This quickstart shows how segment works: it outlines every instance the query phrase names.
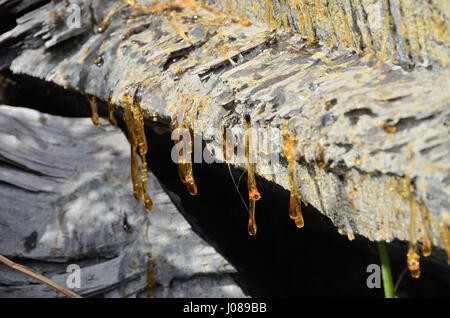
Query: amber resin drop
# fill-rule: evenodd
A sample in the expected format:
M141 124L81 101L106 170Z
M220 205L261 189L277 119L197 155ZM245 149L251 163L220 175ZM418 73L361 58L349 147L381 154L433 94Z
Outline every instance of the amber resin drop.
M142 200L143 195L143 191L139 179L139 169L137 156L136 151L136 147L132 147L131 152L131 174L133 186L133 190L135 198L135 199L139 201Z
M286 122L283 126L283 142L284 150L286 157L288 161L289 177L290 195L289 210L289 214L290 218L294 220L297 227L301 229L304 225L303 216L301 210L301 201L302 197L295 183L295 142L296 144L295 137L288 133L288 123Z
M142 186L144 198L144 203L147 211L150 212L153 208L153 203L150 197L148 187L148 171L146 159L146 155L148 151L148 146L144 126L144 119L141 107L142 93L141 86L138 86L135 92L133 100L133 117L135 124L134 126L135 130L135 135L137 136L137 140L139 152L141 159L141 174Z
M178 149L179 158L178 169L178 173L181 181L186 184L186 186L190 195L195 196L198 192L197 184L194 178L193 169L192 159L193 145L193 134L189 127L185 122L184 117L181 123L182 128L186 130L189 134L189 140L183 140L185 133L179 138L174 141ZM177 117L178 114L176 114L172 117L171 126L172 131L180 127ZM183 148L183 143L186 148ZM181 108L183 111L184 107Z
M196 195L198 190L197 191L197 186L195 181L193 180L191 181L187 181L186 184L189 192L192 196Z
M183 183L186 183L186 163L182 162L181 161L178 165L178 171L180 179Z
M192 141L193 137L192 130L191 132L187 126L185 128L189 130L190 135L190 139L188 143L187 144L187 157L188 155L187 161L185 164L185 177L186 185L191 196L192 194L193 196L197 194L197 186L194 178L193 169L192 157L193 145Z
M222 128L222 143L223 157L223 161L225 162L230 159L227 155L227 137L226 139L227 132L227 128L228 127L224 126Z
M304 224L304 222L302 214L300 213L299 217L295 219L294 220L297 227L298 228L303 228Z
M178 172L180 179L183 183L185 183L186 173L184 158L183 148L182 148L180 143L182 139L180 138L174 140L175 146L178 147L178 156L179 154L178 161L179 159L178 166ZM173 131L179 128L178 120L177 118L177 114L174 114L172 118L170 125L170 129Z
M97 101L95 96L90 96L89 98L92 114L91 119L92 117L92 121L96 126L100 125L99 117L98 114L98 110Z
M192 194L193 196L197 194L197 187L196 183L194 179L193 173L192 162L185 164L186 170L186 175L185 182L186 180L186 185L191 196Z
M253 158L252 137L250 117L246 115L245 120L245 127L246 131L245 146L245 150L247 162L248 185L249 199L249 210L248 233L251 235L255 235L257 231L257 227L255 219L255 211L256 201L260 199L261 196L256 186L255 171L255 163L252 162Z
M427 257L431 255L431 244L428 238L426 237L424 237L422 241L422 255L425 257Z
M250 26L251 26L251 22L250 21L246 19L242 19L241 22L242 25L247 27Z
M407 255L407 265L411 275L411 277L416 278L416 279L420 277L420 257L417 252L417 248L415 245L411 245L409 248Z
M130 145L131 154L131 174L133 186L133 190L136 200L142 200L143 193L139 176L139 167L137 155L137 139L135 131L135 124L132 112L130 98L129 94L124 95L124 115L128 130L128 137Z
M117 126L117 121L114 114L115 109L113 104L112 103L112 96L113 92L112 91L109 93L108 100L109 118L110 125Z
M102 56L98 56L94 61L94 63L97 67L101 67L104 63L104 60Z
M394 125L388 124L385 122L384 124L383 122L383 127L384 131L391 134L397 132L397 127Z
M249 212L248 231L249 235L255 235L257 231L257 227L255 219L255 200L251 199L249 199Z

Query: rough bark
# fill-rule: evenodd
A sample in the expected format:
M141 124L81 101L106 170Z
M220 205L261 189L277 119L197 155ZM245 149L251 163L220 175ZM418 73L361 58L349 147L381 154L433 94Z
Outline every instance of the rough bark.
M168 122L173 115L182 110L196 135L205 135L209 127L219 128L233 124L243 125L243 116L249 113L253 126L277 128L287 119L297 138L296 154L297 160L296 179L304 199L330 218L339 227L349 234L358 233L374 240L420 240L427 230L434 245L448 249L450 176L449 98L448 55L448 2L442 1L432 4L422 1L407 10L403 1L366 2L350 1L329 1L326 7L334 23L321 17L320 1L307 1L300 5L304 20L292 33L271 31L266 24L252 18L258 10L246 10L253 24L245 26L200 7L194 9L184 6L179 8L189 19L179 18L178 22L162 14L162 9L152 14L123 4L110 19L103 33L94 33L92 24L76 36L61 43L57 40L49 43L47 38L58 39L59 29L49 27L45 36L21 39L23 45L33 42L34 48L19 50L9 66L13 72L26 74L108 100L118 106L122 105L125 94L141 85L143 89L142 107L147 118ZM257 163L257 174L288 189L287 167L284 160L275 166L263 158ZM118 2L81 2L84 16L90 14L88 21L96 21L96 26L104 24L107 15ZM222 152L221 137L216 133L214 141L206 141L208 149L220 159ZM28 30L48 24L39 17L51 7L30 14L28 21L38 19L40 23L29 22ZM5 43L22 34L21 25L0 38ZM261 5L261 9L275 16L278 11L276 2L269 2L274 9ZM284 159L284 153L279 139L272 151ZM296 15L292 12L285 17L295 26ZM412 212L416 214L416 222L410 224ZM270 25L270 14L262 18ZM336 41L326 42L334 33ZM222 4L210 5L218 11ZM405 23L414 18L417 24ZM233 163L244 168L244 163ZM372 51L367 49L372 42Z

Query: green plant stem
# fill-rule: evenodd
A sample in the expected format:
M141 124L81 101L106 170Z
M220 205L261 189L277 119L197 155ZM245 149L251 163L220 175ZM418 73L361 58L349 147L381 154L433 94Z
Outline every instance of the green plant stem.
M381 266L383 283L385 298L393 298L395 297L394 286L392 276L391 269L388 252L387 251L386 245L384 241L380 241L379 243L378 241L378 248L381 262Z

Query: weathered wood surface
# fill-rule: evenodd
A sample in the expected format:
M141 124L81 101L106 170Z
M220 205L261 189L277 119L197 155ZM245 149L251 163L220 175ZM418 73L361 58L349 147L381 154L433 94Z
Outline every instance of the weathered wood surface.
M89 11L99 27L114 5L120 6L103 33L93 33L94 26L83 27L84 33L50 49L45 46L48 36L37 45L40 36L20 38L24 45L33 39L34 49L26 48L17 53L10 66L13 72L26 74L97 96L106 101L111 94L111 103L120 106L127 91L143 84L142 108L147 117L167 122L178 111L185 109L186 117L196 135L206 134L208 128L234 124L242 125L244 115L249 113L254 126L277 128L287 119L297 138L297 163L296 178L304 199L325 214L351 238L355 232L374 240L413 240L422 238L427 230L433 244L448 249L450 197L449 75L446 63L448 59L448 2L438 0L438 6L421 0L411 11L398 8L401 1L337 1L339 13L333 15L336 48L327 47L326 37L333 35L327 32L318 15L312 15L315 38L311 38L311 30L298 33L279 32L278 38L265 24L249 18L254 23L246 27L200 7L179 6L180 14L189 18L173 20L159 12L147 13L118 2L98 1L81 1L84 15ZM257 174L288 189L287 169L285 163L274 165L263 159L257 163ZM356 46L359 32L363 32L360 41L368 48L368 37L364 36L363 26L367 26L372 37L373 54ZM218 157L222 156L221 136L215 132L215 141L207 142L207 147ZM301 10L319 10L318 3L307 1ZM272 151L284 158L281 141L277 140ZM420 36L405 40L406 34L415 34L417 25L424 31ZM1 41L11 40L20 29L20 24L16 30L2 37ZM56 12L43 8L29 16L39 19L42 12ZM358 5L353 14L345 14L349 3ZM392 20L385 21L386 3L391 9ZM411 231L411 210L418 214ZM59 28L49 28L51 37L57 36ZM406 21L414 16L418 22L411 27ZM344 48L351 38L355 47ZM336 29L349 21L349 28ZM318 162L329 164L323 169L319 168ZM416 69L405 70L411 64L416 64ZM213 9L220 10L220 4L212 4ZM250 17L256 11L247 10ZM243 163L233 163L244 168Z
M395 61L405 67L437 65L449 67L449 40L450 27L448 23L450 16L450 5L448 1L444 0L427 1L423 0L324 0L277 0L269 1L259 0L247 1L247 10L244 10L245 1L237 0L221 0L222 7L226 8L231 2L236 16L242 16L244 11L255 21L260 21L285 31L299 34L310 43L319 42L324 45L359 54L374 54L380 59Z
M147 213L142 203L134 199L129 169L130 153L128 141L121 131L103 121L100 127L93 126L90 119L68 118L48 115L29 109L0 106L0 253L28 266L65 287L68 274L65 270L69 264L78 264L81 268L81 289L74 290L83 296L132 297L150 295L157 297L224 297L245 296L229 275L235 272L234 268L210 246L195 234L164 191L154 176L150 175L150 189L155 205L154 211ZM0 263L0 297L62 297L58 292ZM124 232L124 217L131 228L131 233Z

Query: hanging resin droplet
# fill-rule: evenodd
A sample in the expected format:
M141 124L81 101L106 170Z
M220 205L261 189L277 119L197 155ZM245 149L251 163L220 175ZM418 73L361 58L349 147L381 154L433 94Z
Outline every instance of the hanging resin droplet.
M300 207L294 192L293 192L291 188L289 207L289 217L294 220L295 220L300 212Z
M124 115L125 119L128 129L128 137L130 145L131 155L131 174L133 186L133 190L136 200L142 200L143 193L141 185L139 178L139 169L137 155L137 143L135 129L135 125L133 116L131 108L131 97L127 91L124 97Z
M416 222L416 203L413 195L414 187L411 178L407 174L403 180L403 189L405 193L409 196L410 210L410 214L409 237L410 242L409 249L407 255L407 263L410 273L413 278L420 278L420 257L417 250L416 241L416 234L415 230Z
M148 187L148 172L146 159L146 155L148 151L147 139L145 134L143 113L141 108L142 92L141 86L138 86L135 92L133 99L133 118L135 122L135 133L137 137L138 146L139 152L141 159L141 175L143 194L144 198L144 202L147 212L150 212L153 208L153 203L150 197Z
M298 218L294 219L295 223L298 229L299 228L303 228L304 224L304 222L302 214L300 214L300 216Z
M302 228L304 225L304 221L303 216L301 210L301 204L297 196L296 195L291 193L290 198L289 210L289 214L290 218L294 220L296 225L298 228Z
M92 123L93 121L94 125L100 125L100 123L98 113L98 108L97 104L96 97L92 95L89 98L92 114L91 119L92 117Z
M144 196L144 202L146 209L147 212L150 212L153 208L153 203L149 195L148 190L148 186L145 187Z
M178 161L179 159L178 166L178 173L181 181L184 183L186 182L185 179L186 171L185 167L184 158L183 147L181 147L181 138L179 138L174 140L175 146L177 147L178 151ZM170 125L171 130L173 131L179 128L178 120L177 118L177 114L174 114L172 118Z
M288 133L288 124L286 121L283 126L283 142L284 150L286 157L288 161L289 177L290 194L289 213L290 218L294 220L297 227L301 229L304 225L304 221L303 216L301 210L301 195L295 184L295 142L296 144L295 137Z
M256 201L260 199L261 196L256 186L255 171L255 164L253 161L253 147L251 125L250 116L246 114L245 119L245 128L246 132L245 145L245 150L247 162L248 185L249 197L249 210L248 233L251 235L256 235L257 229L255 218L255 211Z
M195 181L189 181L187 182L186 182L188 190L191 196L192 194L192 196L196 195L198 190L197 191L197 186Z
M187 161L184 166L185 166L185 179L186 185L191 196L192 194L193 196L197 194L197 187L196 183L194 179L193 170L192 156L192 152L193 142L192 144L193 135L192 133L187 126L185 128L189 130L190 138L190 139L187 144L187 149L186 151L188 156Z
M150 212L153 208L153 203L150 197L148 187L148 182L147 167L146 163L144 166L145 159L144 160L143 158L143 163L141 169L142 186L143 188L144 202L147 212ZM144 156L144 158L145 158L145 154L144 154L140 157Z
M186 185L191 196L192 194L193 196L197 194L197 186L193 176L193 173L192 162L184 164L186 168L185 170L186 174L185 177Z
M414 245L410 245L407 255L407 265L411 275L411 277L416 278L416 279L420 277L420 258L417 252L417 247Z
M186 183L186 163L182 162L181 161L178 165L178 172L180 179L183 183ZM179 152L182 153L182 150Z
M113 104L112 103L112 96L113 92L112 90L109 94L108 99L109 118L109 122L114 126L117 126L117 121L114 114L115 109Z
M427 257L431 255L431 244L428 238L426 237L424 237L422 241L422 253L424 257Z
M176 146L178 150L179 159L178 166L178 173L181 181L186 184L189 194L193 196L197 194L198 190L197 185L194 178L193 169L192 159L193 143L193 133L185 121L184 115L183 113L183 118L181 121L182 128L184 132L179 138L174 140ZM170 126L172 130L179 128L179 122L178 118L179 112L173 115L172 120ZM184 112L185 108L184 102L181 106L180 110ZM185 141L184 138L189 138Z
M197 186L195 180L190 180L186 182L187 187L190 194L191 195L193 196L196 195L198 190L197 191Z
M143 191L139 179L139 171L137 155L135 147L132 147L131 152L131 173L133 185L135 199L139 201L142 200L143 195Z
M226 162L227 162L227 158L229 160L228 156L227 155L227 137L226 139L227 132L227 128L228 127L224 126L222 128L222 143L223 157L223 161Z
M422 252L423 257L427 257L431 255L431 246L430 237L428 233L428 229L427 228L429 224L429 214L426 206L422 200L419 205L419 209L421 213L422 219L424 223L423 226L423 231L422 248L421 246Z
M249 212L248 231L249 235L255 235L257 231L257 227L255 219L255 200L251 199L249 199Z
M179 158L178 171L180 179L183 183L186 183L187 165L183 147L182 146L182 142L185 142L181 139L180 138L177 142L177 144L179 147Z

